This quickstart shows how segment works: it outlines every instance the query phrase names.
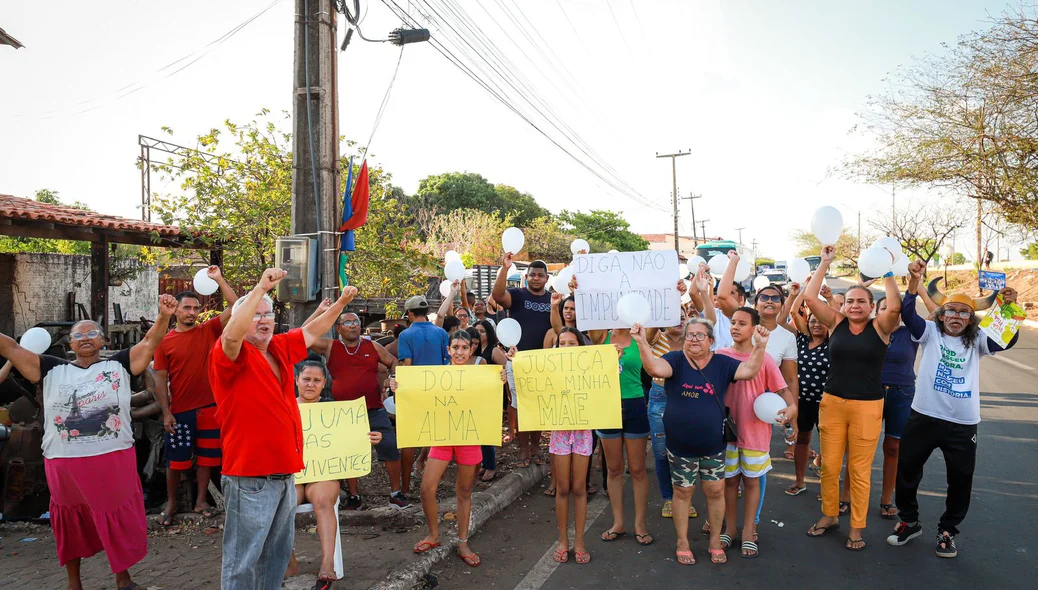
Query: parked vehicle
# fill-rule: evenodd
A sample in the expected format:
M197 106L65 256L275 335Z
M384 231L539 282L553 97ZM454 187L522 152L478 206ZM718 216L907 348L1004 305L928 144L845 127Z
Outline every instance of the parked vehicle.
M776 285L783 289L784 292L788 292L789 280L785 270L776 269L768 271L762 274L769 280L772 285Z

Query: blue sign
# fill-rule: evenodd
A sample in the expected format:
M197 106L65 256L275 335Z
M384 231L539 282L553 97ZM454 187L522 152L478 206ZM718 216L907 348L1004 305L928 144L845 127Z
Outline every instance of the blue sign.
M1006 273L987 271L980 270L979 273L979 285L982 289L994 291L996 290L1000 290L1006 287Z

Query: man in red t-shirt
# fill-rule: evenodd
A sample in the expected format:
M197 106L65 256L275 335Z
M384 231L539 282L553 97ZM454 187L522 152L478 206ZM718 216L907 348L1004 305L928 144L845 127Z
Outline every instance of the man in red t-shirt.
M288 274L282 269L267 269L254 289L233 305L231 317L211 354L208 369L223 437L223 492L226 502L221 583L222 590L280 589L292 552L297 499L293 475L304 468L302 426L293 379L294 365L307 357L307 349L332 328L336 318L357 293L356 287L347 287L329 309L304 327L276 335L273 302L267 294Z
M219 468L221 462L219 425L216 419L216 408L208 377L209 354L230 316L231 307L238 297L222 276L219 266L209 266L206 274L216 282L227 301L227 307L220 315L200 324L197 319L201 309L200 298L192 291L177 294L176 327L166 334L155 353L156 395L162 409L167 461L167 503L159 518L160 525L169 526L177 508L177 490L183 473L196 466L197 492L193 510L208 517L212 515L206 501L208 484L214 468Z
M390 505L397 508L404 508L411 505L406 495L410 482L410 472L401 473L401 453L397 446L395 432L383 404L384 390L379 379L379 368L384 365L391 375L397 364L397 359L382 346L361 336L361 320L354 312L344 312L339 316L336 328L338 339L321 339L310 348L328 359L327 366L332 377L332 395L337 402L365 398L370 429L382 433L382 440L375 447L379 460L385 463L391 491ZM346 479L349 495L344 509L349 510L361 510L364 502L359 494L359 479ZM310 322L321 310L322 305L304 325Z

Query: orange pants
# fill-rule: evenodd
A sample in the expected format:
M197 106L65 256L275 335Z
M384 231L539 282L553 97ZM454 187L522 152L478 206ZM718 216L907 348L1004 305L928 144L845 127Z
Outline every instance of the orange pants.
M871 469L881 431L884 401L880 399L872 401L848 400L824 392L819 409L819 426L822 461L821 485L823 514L832 517L839 517L840 475L844 454L848 454L848 468L851 502L851 527L865 529L871 486Z

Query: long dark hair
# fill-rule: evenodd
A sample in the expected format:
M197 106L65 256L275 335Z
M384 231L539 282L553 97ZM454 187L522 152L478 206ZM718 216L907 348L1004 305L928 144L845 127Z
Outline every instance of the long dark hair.
M486 319L477 322L477 325L483 327L487 337L487 348L495 348L498 346L499 342L493 323Z
M471 338L472 354L474 356L482 356L483 347L482 347L480 334L474 326L471 326L464 331L468 333Z
M559 343L562 334L567 333L572 334L576 337L579 346L583 346L585 343L584 338L584 334L576 328L567 326L561 329L556 339L555 346L557 348L559 347Z
M559 316L565 324L564 312L564 308L566 303L571 301L575 303L575 298L573 295L569 295L559 302L558 306L558 310Z
M963 332L958 336L962 338L965 348L972 348L976 342L979 334L979 319L975 312L974 312ZM943 313L946 308L942 306L936 310L935 316L934 320L939 330L943 334L948 334L945 328L944 322Z
M332 378L324 357L318 353L310 352L306 358L298 363L294 366L294 374L296 382L304 369L312 367L319 369L324 373L325 381L325 385L320 397L320 401L334 401L332 393ZM299 394L297 387L296 392L297 398Z

